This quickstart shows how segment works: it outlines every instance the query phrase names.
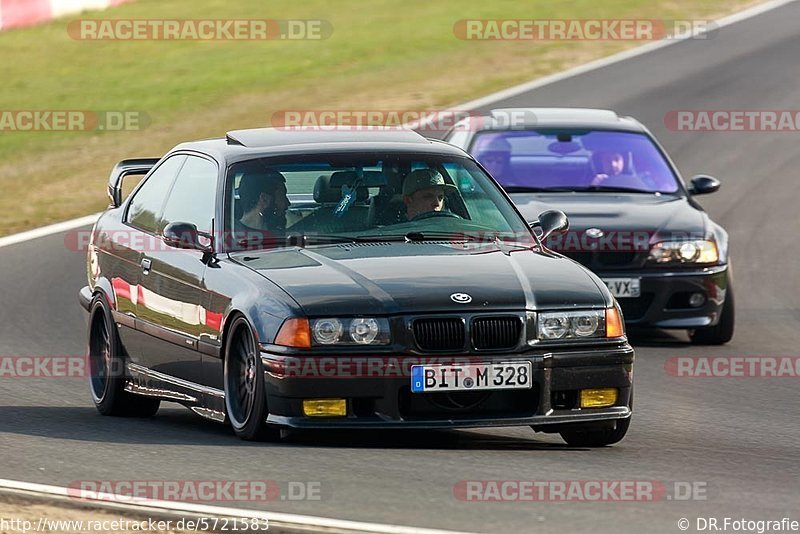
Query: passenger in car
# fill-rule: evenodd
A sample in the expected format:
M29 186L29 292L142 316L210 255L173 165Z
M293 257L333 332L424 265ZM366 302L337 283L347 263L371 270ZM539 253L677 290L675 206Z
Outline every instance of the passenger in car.
M403 201L406 207L406 214L409 221L424 214L443 211L444 206L445 194L448 189L458 191L454 185L446 183L442 175L434 169L419 169L409 173L404 180L402 191L403 195Z

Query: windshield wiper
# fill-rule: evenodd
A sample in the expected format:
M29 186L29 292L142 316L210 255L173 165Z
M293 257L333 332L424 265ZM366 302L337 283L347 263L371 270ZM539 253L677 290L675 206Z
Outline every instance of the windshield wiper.
M430 241L475 242L479 243L492 244L500 246L514 246L524 248L532 248L535 244L532 238L530 242L517 240L509 241L505 240L498 232L486 231L445 232L441 231L415 231L407 233L405 237L409 242Z
M309 244L316 244L365 243L385 242L394 241L404 241L406 237L399 235L377 235L355 236L316 234L302 235L297 234L287 237L288 244L296 246L303 246Z
M656 191L651 191L633 188L616 186L593 185L595 186L577 187L572 189L573 191L580 192L618 192L637 193L654 194Z
M545 187L523 186L505 186L504 189L507 193L523 193L532 192L571 192L575 189L567 187Z
M448 231L412 231L405 234L405 239L412 242L417 241L443 240L456 241L485 241L494 242L496 237L496 233L486 232L472 232L466 231L462 232Z
M290 247L295 246L304 247L309 244L326 244L355 243L361 239L342 235L312 234L309 235L296 233L292 233L285 236L270 235L261 237L258 236L240 239L235 242L241 248L247 250L251 250L259 248L272 248L286 246Z

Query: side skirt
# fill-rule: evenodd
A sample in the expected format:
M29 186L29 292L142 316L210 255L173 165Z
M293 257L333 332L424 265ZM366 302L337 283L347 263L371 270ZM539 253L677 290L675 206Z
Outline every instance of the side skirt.
M222 423L226 421L225 410L224 391L212 388L158 372L137 364L128 362L126 366L127 370L127 376L125 390L131 393L144 396L157 397L165 400L179 403L187 407L197 414L207 419Z

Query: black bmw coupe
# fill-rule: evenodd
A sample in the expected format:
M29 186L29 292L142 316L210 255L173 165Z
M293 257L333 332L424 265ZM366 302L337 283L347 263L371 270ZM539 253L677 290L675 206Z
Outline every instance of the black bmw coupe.
M708 175L697 175L686 186L677 168L651 133L637 120L605 110L570 108L511 108L465 118L445 136L449 142L470 152L507 192L525 217L529 220L544 209L558 208L569 216L571 231L550 237L545 245L596 271L620 303L627 324L670 329L687 329L693 344L722 344L731 340L734 330L734 301L727 231L712 220L697 202L696 196L717 191L721 183Z
M88 285L80 291L80 301L89 314L88 341L93 401L103 415L152 416L163 400L181 403L205 418L230 424L242 439L276 438L284 428L429 428L531 426L535 431L558 432L569 444L599 446L618 442L628 430L633 404L632 369L634 357L616 301L604 283L589 270L543 247L540 239L567 231L567 218L559 211L542 212L530 227L500 187L462 149L406 131L294 131L259 129L228 132L227 137L181 144L160 159L123 160L113 169L108 186L111 205L94 226L88 253ZM146 175L127 198L122 198L122 180L129 175Z

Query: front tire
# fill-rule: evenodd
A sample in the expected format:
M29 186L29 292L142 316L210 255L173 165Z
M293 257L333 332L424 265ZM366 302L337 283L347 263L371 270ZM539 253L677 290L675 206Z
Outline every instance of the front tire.
M560 432L561 437L568 445L576 447L601 447L610 445L620 442L625 436L630 426L632 415L627 418L616 420L614 429L607 429L593 430L589 429L569 431ZM633 387L631 387L631 394L628 406L633 411Z
M717 325L710 327L695 329L689 333L690 340L693 344L700 345L720 345L729 342L732 338L734 333L735 313L734 294L731 286L729 285L720 318Z
M98 411L104 416L149 417L154 416L160 406L160 399L136 395L125 391L125 363L124 352L108 305L103 295L97 295L92 302L89 326L88 354L90 389L94 403Z
M266 399L264 373L257 344L249 323L242 317L237 317L231 326L226 342L224 369L224 378L226 415L236 435L243 440L253 441L280 440L280 430L273 425L268 425L266 421L268 414Z

